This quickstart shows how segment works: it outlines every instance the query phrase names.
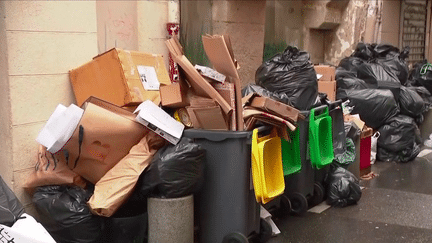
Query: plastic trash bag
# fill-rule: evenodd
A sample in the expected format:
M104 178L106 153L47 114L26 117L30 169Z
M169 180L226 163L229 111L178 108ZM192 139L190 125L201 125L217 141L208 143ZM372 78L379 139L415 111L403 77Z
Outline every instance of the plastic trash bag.
M289 98L292 105L296 108L302 110L308 110L315 104L318 93L318 86L316 73L309 54L294 47L288 46L283 53L277 54L262 64L257 70L255 76L256 85L257 84L272 92L285 93Z
M364 89L373 88L373 85L371 85L367 83L363 80L355 77L343 77L345 78L341 78L337 79L337 87L340 89Z
M256 93L262 96L268 97L286 104L292 106L292 105L288 96L284 93L282 93L272 92L260 86L253 84L249 84L244 88L242 90L242 96L244 97L252 93Z
M25 211L22 205L16 196L13 192L4 181L0 175L0 224L2 224L11 227L19 218Z
M377 129L387 121L398 114L399 114L400 110L392 92L390 90L370 89L365 89L361 90L337 90L337 99L350 100L349 106L354 106L351 114L359 114L361 119L365 122L367 126Z
M357 75L358 67L362 64L366 62L366 61L358 57L350 56L352 57L347 57L342 59L336 69L335 78L337 80L341 78L348 77L357 77Z
M402 84L406 83L408 76L408 67L405 61L409 53L409 47L406 47L401 51L396 47L384 44L374 44L358 43L356 48L350 57L342 59L336 71L336 80L347 77L358 77L359 67L363 64L369 64L378 65L386 68L386 70Z
M198 192L201 188L204 182L204 170L205 150L199 145L194 143L189 139L184 137L177 145L168 145L160 149L155 155L149 167L144 171L140 177L134 194L139 194L134 196L144 198L151 196L170 198L177 198L189 195Z
M415 91L406 87L402 86L400 92L399 105L400 103L400 112L401 114L413 117L417 117L421 115L425 110L425 104L421 96Z
M358 180L352 173L341 167L333 167L331 171L328 175L327 181L328 185L327 195L327 203L335 207L343 207L355 204L360 200L362 193Z
M421 96L424 102L425 106L426 107L424 107L426 111L429 109L427 108L432 106L432 96L431 94L425 87L421 86L415 87L417 86L415 86L407 87L407 88L414 91Z
M378 129L380 135L378 139L377 147L377 160L382 161L407 162L413 160L417 156L420 151L420 148L416 141L416 134L417 126L413 118L403 115L399 115L392 118L384 125Z
M92 214L89 208L86 204L92 193L90 190L85 190L79 187L59 186L45 186L37 188L33 196L33 201L40 216L42 224L56 241L60 243L91 243L99 241L103 227L103 218Z
M368 84L374 88L383 89L388 89L392 91L397 101L398 97L399 99L400 87L401 85L395 73L394 73L388 68L379 64L373 63L362 63L358 68L358 73L357 78L364 80Z
M378 139L380 135L380 133L379 132L375 132L371 138L371 154L370 156L371 164L374 164L376 160L377 148Z
M430 63L426 60L423 61L415 64L413 69L410 74L410 84L414 86L424 86L432 95L432 64Z
M356 150L355 145L352 139L348 137L346 139L346 148L344 152L343 153L335 154L335 160L337 163L338 164L345 167L346 168L355 161L356 154Z

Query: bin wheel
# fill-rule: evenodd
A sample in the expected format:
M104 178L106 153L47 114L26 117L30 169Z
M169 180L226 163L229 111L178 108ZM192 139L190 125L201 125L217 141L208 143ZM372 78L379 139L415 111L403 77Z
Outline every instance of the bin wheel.
M311 206L315 206L319 204L323 201L324 197L324 189L321 183L316 182L315 184L314 182L314 189L313 196L311 197L309 202Z
M261 218L260 221L260 226L259 241L260 243L264 243L268 241L272 236L272 228L270 224L268 222Z
M305 196L300 193L296 192L295 193L289 194L288 197L291 203L292 207L292 213L299 216L303 215L307 212L308 208L308 202Z
M237 232L233 232L226 235L225 236L222 241L222 243L249 243L249 239L242 234Z
M277 212L278 216L286 216L290 214L292 210L292 206L290 201L288 197L285 195L281 195L280 198L280 203L279 210Z

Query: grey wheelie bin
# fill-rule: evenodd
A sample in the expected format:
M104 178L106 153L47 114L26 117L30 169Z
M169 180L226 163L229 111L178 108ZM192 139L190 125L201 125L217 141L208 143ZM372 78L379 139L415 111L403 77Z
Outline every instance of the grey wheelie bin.
M193 139L195 143L200 145L206 149L205 174L205 181L203 187L199 193L195 195L195 201L197 218L199 227L199 242L204 243L239 242L249 242L249 239L254 239L259 236L264 243L271 235L271 229L268 233L268 225L263 225L265 221L260 219L260 205L256 202L251 179L251 144L252 132L246 131L242 132L230 131L215 131L192 129L184 130L183 136Z

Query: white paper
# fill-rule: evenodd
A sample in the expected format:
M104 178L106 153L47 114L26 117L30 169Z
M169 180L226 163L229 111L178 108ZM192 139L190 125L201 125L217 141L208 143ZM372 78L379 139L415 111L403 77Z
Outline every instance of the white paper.
M146 126L166 139L173 144L177 144L181 137L184 129L184 125L173 118L167 113L156 105L150 100L147 100L140 104L134 113L138 113L136 120L142 124Z
M316 74L317 76L318 81L322 76L323 78L323 75L321 74Z
M35 220L31 216L27 214L22 214L27 218L23 219L19 219L12 227L5 226L0 224L0 242L15 243L55 243L55 241L49 234L44 227Z
M36 240L48 243L55 243L55 241L45 228L39 223L30 215L29 215L25 213L20 216L24 217L24 218L17 220L11 228L15 230L23 233L35 240Z
M145 90L159 90L160 86L160 81L159 83L155 68L151 66L144 66L138 65L137 68L139 75Z
M221 83L224 83L226 79L226 76L220 73L215 70L205 66L196 65L193 67L199 71L201 75L212 79Z
M44 127L39 134L36 140L39 143L45 146L49 152L54 153L58 152L66 143L70 138L75 130L83 114L84 110L77 106L72 104L67 108L59 103L54 112L50 117Z

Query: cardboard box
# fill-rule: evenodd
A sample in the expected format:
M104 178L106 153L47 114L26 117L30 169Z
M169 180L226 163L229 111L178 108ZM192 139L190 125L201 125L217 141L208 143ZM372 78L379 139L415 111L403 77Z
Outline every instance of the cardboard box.
M187 96L188 89L186 85L185 85L180 82L176 82L169 85L165 85L160 87L160 93L162 106L172 108L179 108L184 107L189 105L189 100Z
M96 98L91 97L80 107L84 109L84 113L78 125L69 141L65 144L64 148L69 152L68 166L75 172L94 184L108 171L124 157L135 144L137 144L148 131L142 125L135 121L135 115L119 107L112 104Z
M326 65L315 65L314 67L317 74L318 76L318 74L322 75L319 81L334 81L335 79L335 67Z
M336 81L318 81L318 92L327 94L328 99L332 101L335 101L336 99Z
M156 104L160 103L159 85L152 85L158 83L167 85L171 83L165 65L162 55L149 54L140 52L130 51L115 48L93 58L93 60L75 69L70 70L69 75L78 105L82 105L87 98L94 96L116 105L121 106L141 103L146 100L150 100Z

